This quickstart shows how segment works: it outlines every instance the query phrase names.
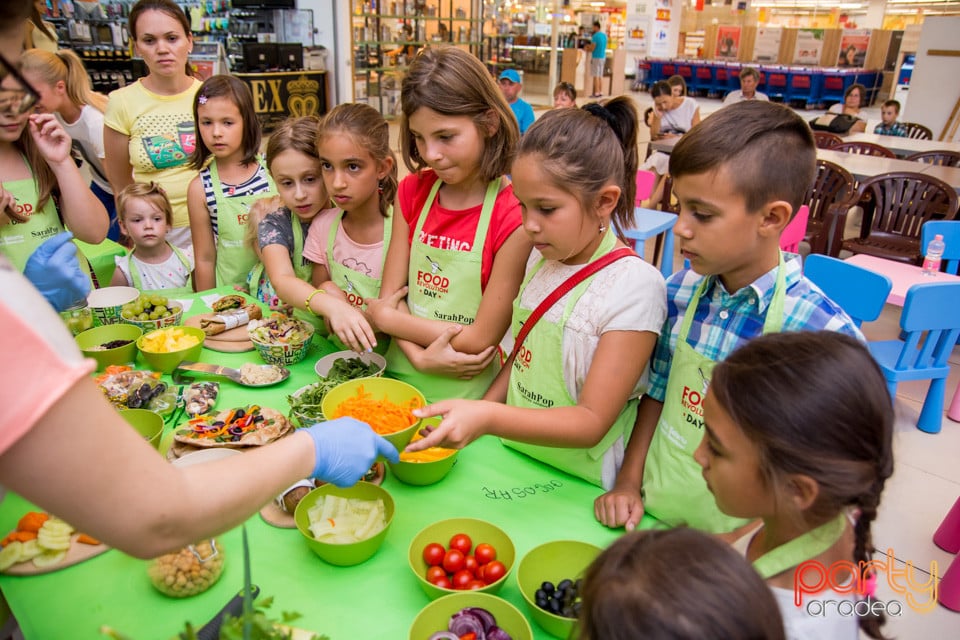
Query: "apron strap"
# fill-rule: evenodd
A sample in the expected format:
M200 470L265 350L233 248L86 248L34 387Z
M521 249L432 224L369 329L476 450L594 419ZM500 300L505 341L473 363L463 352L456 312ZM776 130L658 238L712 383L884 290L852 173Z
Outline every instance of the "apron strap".
M841 513L834 519L770 551L759 558L752 563L754 568L764 579L768 579L821 554L833 546L844 532L847 521L846 515Z

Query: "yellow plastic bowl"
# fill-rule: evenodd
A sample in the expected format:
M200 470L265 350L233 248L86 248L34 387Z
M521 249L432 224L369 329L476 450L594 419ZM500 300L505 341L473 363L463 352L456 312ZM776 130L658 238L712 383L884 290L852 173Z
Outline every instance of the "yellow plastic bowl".
M499 527L483 520L468 518L454 518L436 522L422 529L411 541L408 551L408 564L427 596L434 599L449 595L463 593L461 591L439 587L427 581L426 574L428 566L423 557L423 550L430 543L438 543L447 548L452 537L457 534L464 533L471 537L473 545L471 554L478 544L485 543L493 545L497 553L496 559L503 563L506 569L504 576L495 582L469 593L496 593L502 588L513 567L515 559L515 547L509 536Z
M120 415L141 435L145 438L154 449L159 449L164 424L163 417L152 411L145 409L127 409L119 411Z
M325 484L309 492L297 505L294 516L296 526L312 551L326 562L340 566L350 566L362 563L374 555L382 544L393 521L395 506L392 496L380 486L365 482L360 482L351 487L341 488L331 484ZM333 495L350 499L371 500L382 499L386 515L386 526L378 533L371 537L354 543L344 544L335 544L316 540L310 530L308 511L315 506L319 498L328 495Z
M467 607L476 607L484 609L494 616L496 625L508 633L513 640L532 640L533 636L531 627L520 611L507 601L495 596L475 591L457 592L457 593L435 600L422 609L412 623L409 634L409 640L425 640L437 632L447 630L449 621L452 616Z
M372 398L377 401L387 398L393 404L406 405L414 399L419 407L427 404L424 395L414 387L404 382L388 378L374 377L347 381L331 389L325 396L321 404L321 408L327 420L333 419L339 406L346 400L357 395L361 387L367 393L372 394ZM408 444L413 435L420 426L421 420L417 419L409 427L394 432L381 435L390 442L400 451Z
M184 360L194 361L199 359L206 336L202 329L188 326L181 326L173 328L169 327L152 331L140 337L137 341L137 346L140 350L143 357L152 370L170 374ZM172 352L152 352L144 349L144 340L160 332L167 332L174 329L199 338L199 342L192 346Z
M142 334L142 330L138 327L121 324L112 324L91 328L77 335L75 340L84 356L95 359L98 370L102 370L111 365L119 365L136 362L137 346L136 342ZM93 348L114 340L130 340L128 344L110 349L98 350Z
M401 459L398 463L388 462L390 470L401 482L411 485L422 486L436 483L443 479L452 469L456 462L459 454L459 450L450 449L447 455L436 460L418 462L411 460L404 460L404 456L411 456L417 454L404 454L401 450ZM422 420L422 424L435 426L441 422L441 417L432 417ZM416 431L410 441L417 438Z

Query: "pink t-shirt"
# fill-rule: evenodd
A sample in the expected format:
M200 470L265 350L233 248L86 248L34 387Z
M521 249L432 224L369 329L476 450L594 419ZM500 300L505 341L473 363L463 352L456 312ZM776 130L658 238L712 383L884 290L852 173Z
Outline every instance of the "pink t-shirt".
M0 350L6 363L0 370L0 387L3 391L4 403L0 426L0 454L5 453L36 424L38 420L80 380L95 368L95 361L84 358L61 318L29 282L4 258L0 257L0 316L2 323L0 334Z
M352 270L378 280L382 278L383 254L386 248L382 240L373 244L360 244L353 241L341 225L334 240L333 257L336 262ZM321 211L312 222L304 246L303 254L305 258L316 264L327 266L327 249L330 230L333 224L338 218L339 208L332 208ZM384 224L390 224L390 220L386 219Z
M482 208L481 204L464 210L452 210L439 206L439 194L431 208L424 224L420 241L432 247L467 251L471 250ZM520 203L513 193L512 184L498 192L494 206L489 227L483 248L481 274L481 288L485 288L491 273L495 255L513 232L522 224ZM402 213L410 228L409 242L412 242L417 222L431 188L438 178L432 170L428 169L419 173L411 174L404 178L399 185L398 200Z

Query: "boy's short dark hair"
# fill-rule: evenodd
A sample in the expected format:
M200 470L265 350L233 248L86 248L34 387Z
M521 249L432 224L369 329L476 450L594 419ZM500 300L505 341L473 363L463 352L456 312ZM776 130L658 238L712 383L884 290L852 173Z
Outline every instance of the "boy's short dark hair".
M896 111L899 115L901 109L901 105L900 105L899 101L893 99L889 99L883 102L882 107L894 107Z
M760 101L743 101L719 110L694 127L678 141L670 156L669 171L673 178L716 171L726 165L735 166L737 170L728 172L735 191L743 195L747 211L756 212L768 202L782 200L789 202L795 215L815 177L816 148L812 132L806 122L789 108L775 103Z

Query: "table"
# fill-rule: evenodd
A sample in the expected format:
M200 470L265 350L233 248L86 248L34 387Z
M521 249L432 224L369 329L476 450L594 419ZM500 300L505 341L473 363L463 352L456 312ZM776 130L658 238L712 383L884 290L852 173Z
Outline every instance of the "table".
M680 140L680 136L675 137L653 140L649 143L652 150L670 154L673 148Z
M674 240L672 230L677 220L677 214L651 209L636 207L634 213L633 228L626 230L624 234L627 238L634 240L634 250L643 259L645 252L645 240L663 234L664 241L661 259L660 270L665 279L673 273L673 256Z
M931 166L923 163L899 159L895 159L817 148L817 158L829 161L841 166L850 172L857 180L861 180L885 173L896 172L907 172L922 173Z
M943 150L960 151L960 143L956 142L915 139L905 137L884 135L862 132L842 136L845 142L870 142L888 148L899 156L904 156L921 152Z
M513 538L518 558L547 540L578 539L605 547L623 533L600 525L593 517L593 500L603 492L599 488L533 460L488 437L477 440L460 453L457 464L442 482L426 487L405 486L388 473L383 485L396 500L396 517L382 547L373 558L353 568L328 565L311 552L296 529L274 529L255 514L246 523L250 543L252 579L261 589L261 595L276 597L271 613L278 617L281 611L297 611L303 615L294 625L337 638L406 638L414 617L428 602L407 563L408 542L429 523L452 517L479 517L500 526ZM239 527L219 537L226 551L224 575L208 592L182 600L167 598L153 588L146 574L147 563L113 550L75 566L41 576L19 577L0 575L0 587L28 640L55 638L103 640L98 628L106 624L137 640L173 637L188 620L199 626L208 621L242 586L243 568ZM312 367L318 358L336 349L328 342L317 336L306 360L291 367L291 378L274 387L248 390L223 379L217 407L225 408L255 401L287 412L286 396L316 379ZM20 516L32 506L10 493L0 505L0 531L12 530ZM204 349L200 361L235 366L247 361L260 361L255 352L226 354ZM516 564L499 595L526 613L526 607L516 583ZM187 316L208 311L196 294ZM545 639L550 637L531 620L535 638ZM646 515L641 527L656 526L656 521ZM166 427L164 440L169 443L173 427Z
M939 178L954 188L960 195L960 167L953 167L933 165L925 165L928 167L922 171L923 174Z
M960 282L960 276L939 272L934 277L923 275L921 267L865 254L855 254L845 259L845 261L886 276L892 280L892 289L887 299L887 303L902 307L908 290L912 285L936 282Z

